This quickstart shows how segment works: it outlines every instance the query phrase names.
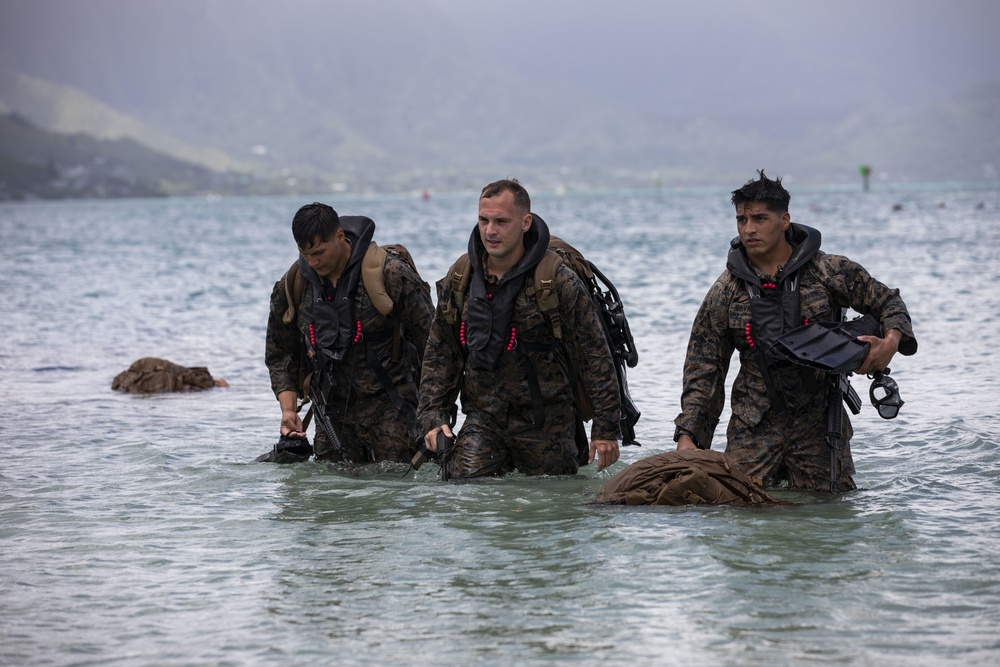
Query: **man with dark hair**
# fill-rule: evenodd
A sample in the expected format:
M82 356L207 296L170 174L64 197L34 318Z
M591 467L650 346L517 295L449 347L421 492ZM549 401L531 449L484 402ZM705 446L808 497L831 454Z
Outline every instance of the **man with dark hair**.
M417 390L422 356L434 310L428 287L409 264L371 242L376 225L367 217L354 216L339 217L331 206L315 203L301 207L292 220L292 231L300 253L299 260L274 287L270 303L265 356L273 390L281 407L280 433L284 437L305 438L298 400L310 395L317 424L314 448L317 459L357 462L408 461L417 450L421 434L416 429Z
M819 231L790 221L790 196L779 179L769 179L761 169L758 177L732 193L739 236L732 241L726 269L707 293L694 322L685 361L681 412L675 420L677 450L709 449L724 405L726 376L734 349L739 351L740 368L732 390L726 452L747 473L770 486L786 481L790 488L843 491L855 489L850 441L853 432L839 393L831 391L830 374L796 365L776 353L777 342L785 333L810 322L840 322L846 308L877 318L882 336L861 336L856 339L870 348L856 371L859 375L884 370L897 351L912 356L917 348L908 311L897 291L872 278L863 267L847 258L821 252Z
M541 217L532 214L529 193L515 180L503 180L485 186L479 200L478 223L470 236L466 284L454 267L438 284L438 305L427 346L420 389L419 421L427 450L437 452L443 479L500 476L516 470L528 475L576 474L580 464L598 461L598 471L618 460L620 397L615 370L595 306L584 283L575 272L561 263L554 278L562 340L555 335L552 322L534 297L534 271L548 252L549 231ZM589 451L574 402L572 368L581 374L595 408ZM465 419L452 449L438 451L438 433L454 439L452 415L459 392Z

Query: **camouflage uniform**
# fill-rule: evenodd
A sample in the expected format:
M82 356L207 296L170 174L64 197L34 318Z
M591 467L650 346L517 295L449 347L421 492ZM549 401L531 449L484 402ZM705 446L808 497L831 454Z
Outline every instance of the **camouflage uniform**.
M516 298L511 324L516 331L516 345L502 354L495 370L479 370L466 363L467 351L461 342L460 324L450 324L443 313L444 305L452 302L448 276L437 283L438 306L428 341L420 390L419 424L424 433L451 421L452 409L459 392L465 419L454 448L441 467L443 479L503 475L514 470L530 475L549 474L575 474L589 447L574 407L569 364L549 321L526 290L533 285L532 271L526 274ZM579 371L594 402L593 439L619 440L620 398L616 375L594 303L581 279L568 267L561 265L556 276L564 344ZM530 375L533 369L540 395L533 402ZM461 321L468 321L468 301L462 306ZM536 414L540 406L544 415Z
M783 413L772 406L764 379L747 338L746 328L752 319L746 285L726 268L706 295L693 325L685 363L681 414L674 420L679 432L689 432L699 447L709 449L724 405L725 382L733 350L739 350L740 369L733 386L731 400L732 415L727 432L727 451L747 473L771 486L785 479L792 488L829 490L830 466L827 419L828 375L795 365L772 366L770 375L788 408ZM903 333L898 352L911 355L917 350L909 315L897 289L891 289L873 278L862 266L844 257L819 252L799 270L801 316L809 321L839 321L841 307L849 307L862 314L871 314L880 320L883 335L894 327ZM853 432L842 403L843 425L837 457L839 491L856 489L851 475L855 472L849 442Z
M390 255L386 260L384 274L386 291L394 303L392 317L385 317L378 312L360 280L355 292L353 304L354 319L362 323L362 338L359 344L350 345L341 362L329 366L332 385L328 398L329 415L348 459L354 462L398 461L407 463L417 449L422 435L416 428L417 387L420 364L433 313L433 304L421 278L403 262ZM302 382L312 369L305 340L312 320L312 284L306 283L294 324L283 324L282 315L288 308L284 277L275 284L271 297L267 333L265 359L274 393L292 390L302 395ZM334 450L317 421L314 446L317 459L341 460L342 454ZM395 407L369 359L369 354L382 365L402 403L402 408ZM391 362L396 324L400 327L398 362Z

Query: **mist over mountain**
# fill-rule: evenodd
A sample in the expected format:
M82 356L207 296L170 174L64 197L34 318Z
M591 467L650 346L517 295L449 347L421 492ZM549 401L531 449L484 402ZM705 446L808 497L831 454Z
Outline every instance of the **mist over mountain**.
M992 33L1000 23L1000 3L981 1L873 0L836 3L738 0L699 3L635 0L616 3L561 0L491 3L456 0L287 0L281 3L247 0L3 0L0 4L0 103L49 131L125 137L200 166L243 172L265 179L282 174L299 187L364 189L469 188L508 174L544 185L617 186L743 182L758 166L808 182L851 182L862 162L874 165L876 178L907 181L996 179L1000 161L1000 48Z

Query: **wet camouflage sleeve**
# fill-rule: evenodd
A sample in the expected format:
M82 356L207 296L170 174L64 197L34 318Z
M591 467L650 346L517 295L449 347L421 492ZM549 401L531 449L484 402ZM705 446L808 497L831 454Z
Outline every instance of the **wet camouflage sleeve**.
M450 291L449 280L447 276L437 282L437 305L428 336L424 354L419 393L418 422L419 429L425 433L442 424L450 423L452 407L457 399L465 362L465 353L455 332L455 326L447 321L445 310L450 301Z
M594 407L591 435L592 440L617 440L621 439L620 422L621 403L619 388L611 354L600 323L597 308L582 281L572 270L562 265L559 270L558 279L560 311L563 322L563 337L571 358L576 363Z
M740 353L740 370L733 385L731 407L734 415L750 426L758 424L770 406L766 385L746 340L745 327L751 320L748 296L742 282L732 277L728 270L715 282L703 301L693 326L684 367L684 385L681 399L682 411L675 420L676 427L692 434L700 447L709 448L725 402L725 381L734 349ZM862 314L872 314L880 319L883 334L894 327L903 334L899 347L900 354L912 355L917 348L908 312L897 289L891 289L875 279L860 265L844 257L821 253L801 270L800 301L802 316L812 321L837 321L841 308L849 307ZM773 378L793 410L823 401L823 384L819 375L810 383L798 367L774 372Z
M898 329L902 334L899 346L899 353L905 356L913 355L917 349L917 342L914 335L910 316L897 288L891 289L871 276L861 265L843 256L822 254L808 267L815 271L816 280L828 286L836 306L849 307L862 314L870 314L879 318L883 336L892 328Z
M276 395L284 391L299 391L299 375L303 343L302 334L298 329L294 321L286 325L282 320L282 316L287 309L288 303L285 292L285 282L284 277L275 284L271 295L265 346L265 363L269 372L272 390Z
M691 433L698 446L705 449L709 448L724 405L725 395L725 383L734 346L729 330L728 307L738 282L732 278L727 269L713 285L704 299L696 316L690 336L684 365L683 390L681 399L682 411L675 421L677 427Z
M387 293L393 301L393 315L399 319L403 326L406 338L416 347L418 359L422 360L434 314L434 307L427 284L406 263L390 256L385 264L385 285Z

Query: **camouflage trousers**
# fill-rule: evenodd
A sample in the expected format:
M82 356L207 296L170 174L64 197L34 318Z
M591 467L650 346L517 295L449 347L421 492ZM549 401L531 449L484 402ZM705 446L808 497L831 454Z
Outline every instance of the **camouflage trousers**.
M770 409L758 425L751 427L734 415L728 424L726 452L745 474L761 479L765 487L773 487L784 481L792 489L831 491L831 449L828 439L827 417L825 407L804 412L792 412L782 415ZM845 410L843 417L841 436L835 459L836 491L849 491L857 488L852 477L855 471L850 445L853 430Z
M510 408L503 424L494 416L481 412L473 412L467 415L457 437L455 447L442 464L442 479L502 476L515 470L527 475L572 475L578 472L577 418L572 402L563 405L545 407L545 424L540 428L514 408Z
M313 418L315 425L314 450L317 460L340 461L346 459L355 463L371 463L385 461L408 463L416 452L421 438L416 424L415 407L408 402L404 402L402 409L397 409L385 397L374 397L366 400L331 406L330 418L343 450L336 450L318 420Z

